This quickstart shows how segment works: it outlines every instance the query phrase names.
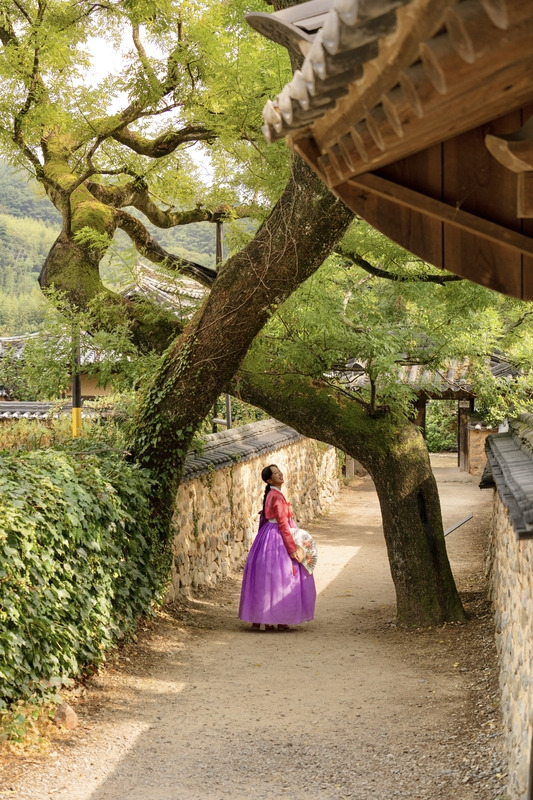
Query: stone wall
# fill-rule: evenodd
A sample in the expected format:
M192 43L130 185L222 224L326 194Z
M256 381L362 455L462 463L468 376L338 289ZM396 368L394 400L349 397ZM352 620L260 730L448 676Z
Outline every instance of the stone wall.
M488 435L495 432L491 429L484 428L480 426L468 425L468 472L473 475L482 475L487 463L487 459L485 451L485 442Z
M489 556L491 596L495 611L496 639L501 666L500 681L506 747L509 765L509 795L512 800L526 800L528 788L529 763L533 728L533 540L518 541L508 511L497 491L495 496L493 529Z
M174 566L169 600L186 595L199 586L212 586L243 562L257 529L265 485L261 480L261 470L268 464L276 463L285 475L284 494L291 501L296 520L301 525L330 507L339 490L339 469L335 448L302 437L293 430L274 420L267 420L209 436L205 450L199 455L189 457L183 480L179 488L175 515Z
M533 414L522 414L510 423L508 432L489 437L487 441L487 453L492 479L495 486L493 519L488 558L489 587L495 614L496 641L500 660L500 682L505 742L509 774L508 796L510 800L529 800L530 762L533 732L533 584L533 424ZM490 478L484 475L480 486L490 486Z

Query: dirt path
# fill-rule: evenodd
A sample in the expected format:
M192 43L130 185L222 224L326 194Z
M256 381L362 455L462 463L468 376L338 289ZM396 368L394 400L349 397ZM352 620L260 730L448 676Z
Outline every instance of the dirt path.
M445 528L474 510L475 519L450 535L447 543L458 584L472 619L468 624L406 632L394 625L394 594L384 546L376 495L369 479L359 479L344 490L333 512L308 526L319 542L317 619L289 633L255 633L236 619L240 581L238 576L191 602L169 610L120 653L108 668L89 682L86 693L70 697L83 723L76 731L63 733L53 742L47 757L8 762L0 786L0 797L23 800L243 800L316 798L320 800L407 798L414 800L494 800L503 797L495 665L490 612L483 598L484 545L490 513L490 492L480 492L475 480L451 467L452 457L440 456L433 461L441 490Z

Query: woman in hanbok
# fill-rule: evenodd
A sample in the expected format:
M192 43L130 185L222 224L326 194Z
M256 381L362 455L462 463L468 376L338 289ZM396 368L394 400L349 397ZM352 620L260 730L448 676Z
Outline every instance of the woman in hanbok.
M249 552L244 571L239 612L239 617L242 621L251 622L254 629L288 631L290 625L297 625L313 619L316 596L314 577L300 563L304 557L303 548L296 545L292 533L296 528L290 505L285 498L281 490L284 481L283 474L276 465L270 465L262 470L262 478L267 484L264 497L259 530Z

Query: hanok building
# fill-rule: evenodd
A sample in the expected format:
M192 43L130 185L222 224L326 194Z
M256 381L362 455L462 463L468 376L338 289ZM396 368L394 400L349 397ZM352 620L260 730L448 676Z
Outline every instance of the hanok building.
M264 133L270 142L283 138L354 213L425 261L500 292L530 301L533 297L533 4L530 0L313 0L271 14L253 13L246 18L258 32L300 54L300 67L278 96L264 106ZM533 449L526 444L533 440L533 415L525 415L506 432L488 439L489 458L496 487L492 588L495 603L510 780L509 791L514 800L533 799L533 763L529 751L533 730L533 636L533 542L515 541L516 508L533 520ZM533 526L522 525L519 536L533 538Z
M486 438L497 428L506 426L494 426L485 423L482 417L474 412L475 398L475 388L472 382L472 365L467 358L450 360L443 368L435 370L428 369L427 365L408 363L398 365L397 379L399 383L409 386L415 396L415 423L426 436L426 408L428 401L453 401L457 409L457 442L458 466L460 470L481 476L484 472L487 460L484 450ZM355 359L351 359L343 372L336 371L335 375L349 391L356 392L369 386L369 379L364 365ZM513 380L518 372L495 352L490 359L490 370L493 378Z

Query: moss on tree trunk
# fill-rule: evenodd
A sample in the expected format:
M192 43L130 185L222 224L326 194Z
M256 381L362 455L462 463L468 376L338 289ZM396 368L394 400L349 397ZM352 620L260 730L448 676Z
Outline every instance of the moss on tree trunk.
M409 625L429 624L465 620L464 611L456 589L446 550L438 489L431 469L426 445L418 429L407 421L403 426L393 425L387 438L388 446L385 457L366 459L378 494L389 561L396 592L398 620Z

